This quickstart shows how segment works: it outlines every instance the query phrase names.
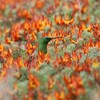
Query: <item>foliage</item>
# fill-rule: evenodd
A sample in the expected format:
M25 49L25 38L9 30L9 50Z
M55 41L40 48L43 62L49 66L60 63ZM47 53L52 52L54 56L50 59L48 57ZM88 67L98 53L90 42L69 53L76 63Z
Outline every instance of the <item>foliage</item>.
M16 100L99 100L100 86L100 12L100 4L99 0L40 0L0 0L0 87L1 92L0 95L0 100Z

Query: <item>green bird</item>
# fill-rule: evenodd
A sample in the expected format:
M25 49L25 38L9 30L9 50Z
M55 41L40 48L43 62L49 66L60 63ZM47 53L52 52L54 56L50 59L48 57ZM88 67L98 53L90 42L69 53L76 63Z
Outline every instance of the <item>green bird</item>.
M38 50L44 53L45 55L47 52L47 45L49 41L50 43L50 40L58 38L63 38L61 37L52 37L54 38L50 37L42 37L44 38L40 38L38 42Z
M38 46L38 50L44 53L45 55L47 52L47 45L50 40L51 40L53 39L49 37L46 37L39 39Z

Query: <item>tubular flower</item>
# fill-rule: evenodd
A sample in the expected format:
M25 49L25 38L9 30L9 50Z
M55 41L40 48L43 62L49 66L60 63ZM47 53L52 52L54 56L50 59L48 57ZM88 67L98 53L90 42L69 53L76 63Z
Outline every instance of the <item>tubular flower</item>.
M0 51L1 53L4 49L3 45L1 43L0 45Z
M74 95L78 96L78 95L86 93L85 92L85 90L83 86L83 82L80 76L78 76L72 75L71 78L66 78L68 77L64 76L64 81L66 86L70 92L71 93Z
M29 90L36 88L41 85L40 84L40 83L37 77L32 74L29 74L28 79L29 79L29 83L28 84Z

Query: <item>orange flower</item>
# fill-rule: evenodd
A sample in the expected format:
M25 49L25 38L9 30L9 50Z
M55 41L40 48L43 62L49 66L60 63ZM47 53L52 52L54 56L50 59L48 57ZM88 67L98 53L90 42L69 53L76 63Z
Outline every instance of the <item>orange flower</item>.
M11 39L15 41L18 41L21 37L20 33L19 35L20 28L20 24L15 24L12 28L10 32L11 36Z
M45 59L45 54L40 51L38 53L38 60L41 64Z
M0 45L0 51L1 53L4 49L3 45L1 43Z
M7 73L9 66L6 66L8 65L4 63L3 66L3 67L0 74L0 79L2 79L5 75L6 77Z
M45 19L43 15L43 18L37 20L35 24L37 25L35 25L37 30L39 31L43 30L46 26L50 26L51 28L51 24L46 17Z
M52 89L54 85L54 81L53 77L50 77L48 83L48 89Z
M62 25L63 23L64 25L64 21L61 16L55 16L55 20L56 24Z
M23 27L25 30L29 30L30 26L30 23L29 22L25 22L24 24L23 22Z
M31 40L33 41L37 39L35 32L33 32L35 31L31 32Z
M12 65L13 61L13 58L11 57L7 57L6 62L9 66L10 65ZM13 66L10 66L11 67Z
M70 19L72 20L65 19L67 20L64 20L64 24L66 25L71 24L74 22L74 18Z
M63 58L63 62L66 66L71 67L72 64L70 55L67 53L65 53Z
M56 100L70 100L66 98L66 95L64 91L59 91L61 92L56 91L54 95L55 95Z
M7 36L5 39L5 41L8 45L9 44L12 42Z
M29 41L26 45L26 49L28 54L32 54L33 50L33 47L31 43Z
M78 96L78 95L86 93L85 92L85 90L83 86L83 82L80 76L77 76L73 74L71 77L72 78L69 78L65 76L63 77L65 78L63 78L66 86L70 92L71 93L74 95Z
M86 13L87 9L88 9L86 5L84 5L81 10L81 13Z
M43 8L44 4L44 1L42 0L36 0L36 2L35 6L38 10L39 9Z
M25 9L18 9L17 13L18 17L27 19L31 19L32 17L30 13Z
M17 63L19 67L20 69L20 67L24 67L24 65L23 61L21 57L18 57L17 62Z
M40 83L37 77L32 74L29 74L28 79L29 77L29 84L28 82L29 90L30 90L39 86L40 84Z

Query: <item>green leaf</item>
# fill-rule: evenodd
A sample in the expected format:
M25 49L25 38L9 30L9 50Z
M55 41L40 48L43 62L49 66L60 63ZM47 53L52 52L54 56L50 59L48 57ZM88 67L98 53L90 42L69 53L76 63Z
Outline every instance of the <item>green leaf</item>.
M19 51L14 51L12 55L13 58L15 59L19 57Z
M98 56L99 56L98 48L96 47L91 47L89 48L88 57L94 59Z
M26 67L22 67L20 70L21 75L19 79L19 81L23 81L28 80L28 72Z
M78 46L81 47L82 47L84 43L84 39L83 38L79 38L78 42Z
M69 44L66 49L68 53L71 53L76 49L76 45L74 44Z
M51 30L51 27L50 26L46 26L44 30L45 30L46 33Z
M39 50L44 53L46 54L47 52L47 46L48 42L53 38L47 37L46 37L39 39L38 43L39 43L38 51Z
M100 17L100 9L96 9L94 13L95 16Z
M24 94L25 96L28 92L28 81L26 80L27 81L19 82L18 83L18 88L17 93L18 97L22 100Z
M86 54L82 55L82 57L80 59L80 64L84 63L86 59L87 55L88 54Z
M92 33L85 30L85 31L82 32L82 38L86 39L87 40L88 40L93 37L93 34Z

